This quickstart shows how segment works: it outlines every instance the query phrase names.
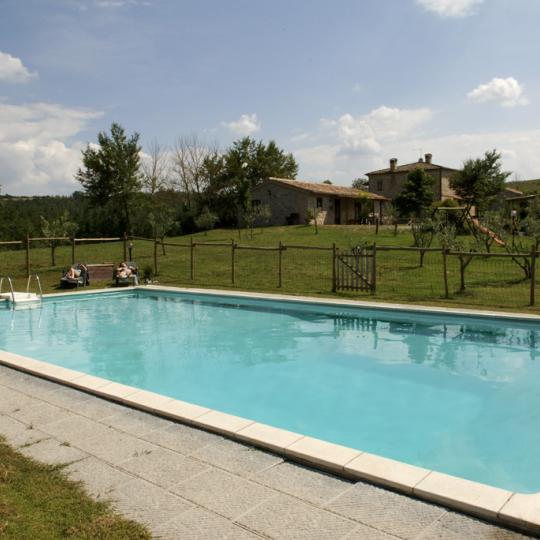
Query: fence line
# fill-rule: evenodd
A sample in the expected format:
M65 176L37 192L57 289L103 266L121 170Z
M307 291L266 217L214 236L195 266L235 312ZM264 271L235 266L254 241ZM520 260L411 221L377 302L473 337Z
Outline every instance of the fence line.
M370 250L373 263L368 272L366 264L355 261L354 271L364 273L347 277L351 280L345 288L352 291L363 290L360 286L363 274L369 274L371 292L375 294L377 286L385 287L392 277L397 277L393 290L398 292L408 287L412 294L423 287L431 290L432 296L440 289L439 297L449 298L455 293L462 293L472 287L491 287L494 295L498 294L497 288L517 284L517 291L524 291L522 284L529 283L527 293L529 305L535 306L536 278L536 260L540 253L533 249L529 252L501 253L470 252L446 249L441 247L418 247L366 245L361 248ZM124 235L117 237L28 237L21 241L0 241L0 246L10 246L22 248L26 253L26 276L31 275L32 259L32 244L38 242L50 244L52 262L59 243L65 242L71 246L71 263L76 263L76 246L92 242L122 242L123 260L132 259L133 241L151 242L153 246L153 275L159 275L160 256L157 246L162 246L162 256L166 256L165 247L189 251L189 279L194 282L199 272L197 263L199 250L207 248L229 250L229 261L221 255L211 256L211 264L201 267L202 274L211 275L218 268L229 274L231 284L236 286L243 260L256 266L266 279L275 280L275 287L281 288L285 277L289 276L289 284L310 280L312 275L324 280L326 290L336 292L336 280L345 278L342 274L337 275L336 257L343 256L345 250L339 250L336 245L320 246L279 243L273 246L256 246L239 244L235 240L202 242L189 237L189 242L173 242L162 239ZM283 256L288 251L305 251L303 256L294 256L285 266ZM258 257L244 259L239 253L251 252L262 254ZM323 256L316 257L317 252L330 254L330 258L322 265ZM424 254L432 263L422 272ZM407 281L405 271L412 269L415 277ZM501 260L498 267L489 266L490 261ZM388 257L376 258L377 252L388 253ZM420 254L420 265L415 260L414 253ZM479 266L478 260L486 261L486 265ZM302 276L297 277L299 267L303 272ZM218 267L215 262L216 258L221 261ZM294 267L288 266L292 260ZM398 253L404 256L400 259Z

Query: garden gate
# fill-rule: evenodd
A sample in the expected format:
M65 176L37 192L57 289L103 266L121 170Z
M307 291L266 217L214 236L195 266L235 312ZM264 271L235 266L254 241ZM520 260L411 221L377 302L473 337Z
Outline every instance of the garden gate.
M334 248L333 267L333 285L334 292L341 290L350 291L358 291L375 293L376 287L376 248L374 244L372 247L359 246L348 251L344 251Z

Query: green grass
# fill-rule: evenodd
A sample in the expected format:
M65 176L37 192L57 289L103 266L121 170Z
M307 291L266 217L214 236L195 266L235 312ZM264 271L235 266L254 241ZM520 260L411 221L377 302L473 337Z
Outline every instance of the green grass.
M85 493L80 485L67 479L59 466L44 465L25 457L14 450L0 439L0 537L8 539L37 539L41 540L58 539L111 539L151 539L150 533L141 525L121 517L113 511L107 503L94 501Z
M445 300L442 261L441 253L426 253L424 267L419 267L419 255L413 252L380 250L377 254L377 291L375 295L364 293L340 293L339 296L372 300L529 311L538 310L529 306L529 281L524 279L523 271L510 259L492 259L476 258L466 271L466 291L459 292L459 267L456 257L449 258L448 266L450 298ZM190 279L189 248L167 247L165 256L159 248L159 283L169 285L206 287L321 296L332 296L332 255L330 251L305 250L290 248L282 253L282 287L278 289L278 255L276 251L259 251L237 250L235 260L235 284L231 284L231 248L198 246L195 250L195 280ZM402 227L394 237L393 227L381 227L377 236L372 226L322 226L316 235L313 227L303 226L257 228L252 236L248 231L225 230L220 229L191 236L195 242L236 242L243 246L277 247L280 241L286 245L298 245L331 247L334 242L339 248L348 249L363 243L381 246L412 246L412 238L408 229ZM39 274L47 292L56 291L62 269L68 267L71 261L71 247L65 246L57 248L57 265L52 269L50 265L50 248L36 247L31 249L31 271ZM77 245L76 260L89 263L111 262L118 263L123 257L122 242ZM25 274L25 249L1 252L0 275L15 275L17 288L22 291L26 285ZM147 266L153 266L153 243L136 240L133 249L133 257L142 271ZM168 242L189 243L190 236L167 239ZM91 283L92 287L112 286L110 281L98 283Z

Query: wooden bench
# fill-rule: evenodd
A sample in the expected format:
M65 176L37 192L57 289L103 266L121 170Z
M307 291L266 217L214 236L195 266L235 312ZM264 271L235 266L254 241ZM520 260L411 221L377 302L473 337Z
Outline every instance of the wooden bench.
M113 272L115 265L112 263L103 263L99 264L89 264L87 265L89 277L90 282L97 281L109 280L109 281L113 279Z

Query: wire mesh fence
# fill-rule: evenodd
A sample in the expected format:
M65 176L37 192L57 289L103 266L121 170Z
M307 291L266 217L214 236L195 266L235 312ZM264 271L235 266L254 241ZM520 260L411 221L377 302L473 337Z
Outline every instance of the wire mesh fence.
M26 241L0 243L0 275L11 275L23 284L28 273L39 274L48 289L56 287L62 272L74 262L117 264L123 260L134 260L138 265L140 276L163 284L197 287L227 288L312 295L329 295L336 290L336 255L345 252L335 246L295 245L282 244L259 246L243 244L233 238L210 242L184 238L162 241L147 238L126 237L97 239L32 239ZM369 246L369 253L376 253L376 262L370 270L376 283L373 290L337 292L342 296L367 297L390 301L429 302L492 307L520 308L534 304L537 281L536 268L538 253L471 253L446 251L441 248L411 248L396 246Z

